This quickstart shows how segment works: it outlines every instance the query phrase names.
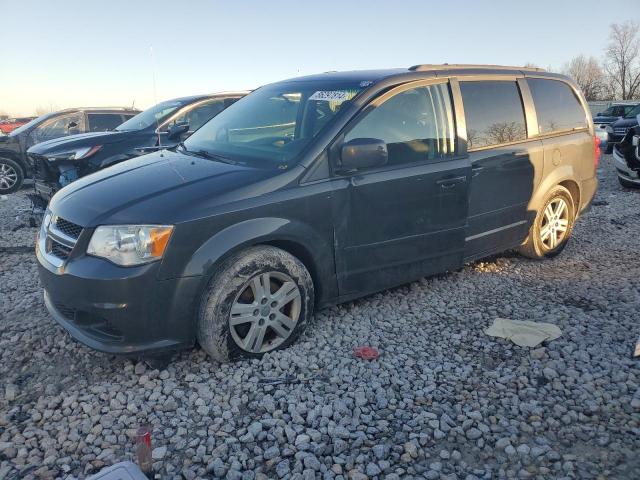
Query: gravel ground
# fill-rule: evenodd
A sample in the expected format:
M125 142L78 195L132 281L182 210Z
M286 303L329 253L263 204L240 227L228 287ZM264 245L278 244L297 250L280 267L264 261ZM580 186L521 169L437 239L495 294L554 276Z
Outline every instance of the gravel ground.
M431 478L461 479L490 478L640 478L640 361L631 360L632 346L640 335L640 268L638 242L640 235L640 192L621 189L615 177L610 157L603 158L600 189L593 210L579 221L569 246L558 258L538 263L510 253L468 265L459 272L437 276L320 312L299 344L256 360L223 365L211 362L199 348L181 354L166 370L158 371L130 360L102 355L72 341L44 311L32 248L35 229L22 225L27 202L23 192L0 203L0 478L82 478L104 466L133 457L133 433L139 425L153 425L154 465L158 478L214 478L247 479L284 478ZM537 349L522 348L482 333L495 317L550 321L561 327L564 336ZM372 344L381 350L380 359L368 362L352 358L353 347ZM273 386L264 380L276 378L285 380Z

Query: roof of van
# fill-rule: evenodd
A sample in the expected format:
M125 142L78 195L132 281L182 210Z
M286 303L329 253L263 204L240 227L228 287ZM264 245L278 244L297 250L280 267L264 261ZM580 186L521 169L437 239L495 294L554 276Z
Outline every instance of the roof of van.
M411 77L436 77L440 75L471 75L490 74L539 75L561 78L568 78L563 75L549 72L541 68L512 66L468 64L448 64L420 64L405 68L379 69L373 70L339 71L332 71L290 79L289 81L343 81L347 82L368 81L375 82L385 78L406 76Z

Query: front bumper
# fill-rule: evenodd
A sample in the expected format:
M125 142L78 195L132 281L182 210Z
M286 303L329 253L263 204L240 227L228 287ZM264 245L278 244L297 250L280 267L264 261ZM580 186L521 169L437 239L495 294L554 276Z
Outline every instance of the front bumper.
M84 231L68 259L57 265L51 264L49 255L42 251L42 242L38 242L37 253L39 276L44 289L45 305L53 317L73 338L95 350L113 354L147 354L192 347L195 342L195 317L201 277L192 277L163 280L157 279L160 262L134 267L119 267L105 260L76 252L89 240L82 237L93 233Z
M615 166L617 175L622 179L640 186L640 173L637 171L629 167L625 158L623 154L619 152L617 148L613 148L613 154L614 166Z

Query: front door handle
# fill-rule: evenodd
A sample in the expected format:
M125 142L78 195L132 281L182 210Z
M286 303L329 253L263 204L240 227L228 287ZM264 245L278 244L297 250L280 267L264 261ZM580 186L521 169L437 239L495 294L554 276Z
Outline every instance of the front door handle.
M442 189L449 189L455 187L457 184L466 182L468 177L464 176L460 176L458 177L449 177L436 181L436 184L440 185Z

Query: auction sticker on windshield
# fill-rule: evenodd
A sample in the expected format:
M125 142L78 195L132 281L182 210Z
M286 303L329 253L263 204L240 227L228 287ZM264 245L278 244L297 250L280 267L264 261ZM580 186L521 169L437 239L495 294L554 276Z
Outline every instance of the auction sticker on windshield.
M357 92L346 90L337 90L333 91L317 91L308 99L311 100L333 102L342 102L347 101L354 97Z

